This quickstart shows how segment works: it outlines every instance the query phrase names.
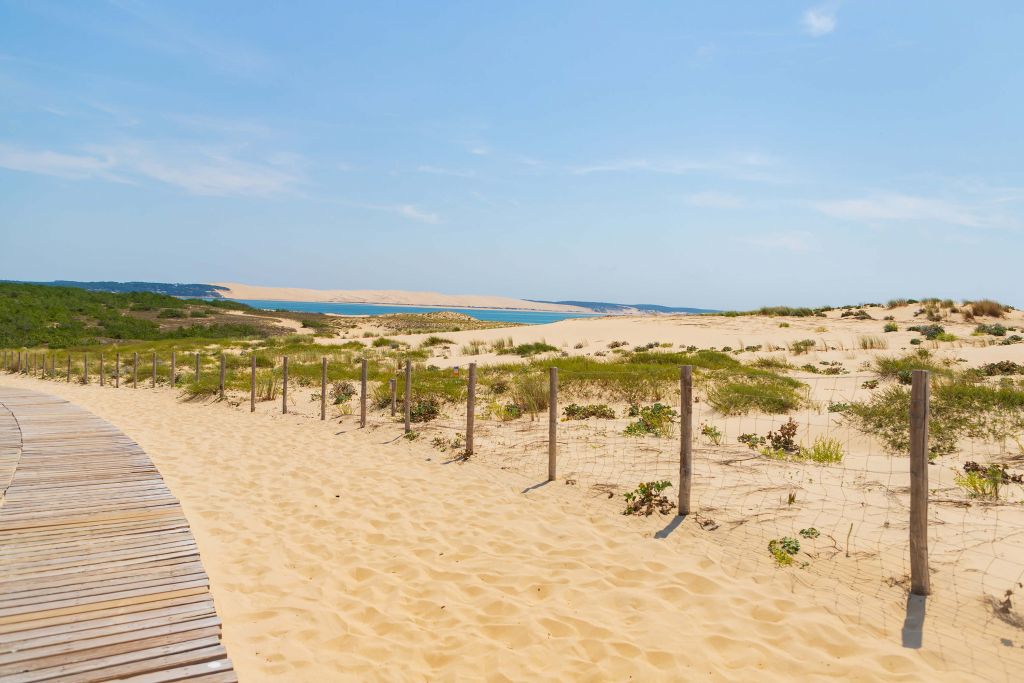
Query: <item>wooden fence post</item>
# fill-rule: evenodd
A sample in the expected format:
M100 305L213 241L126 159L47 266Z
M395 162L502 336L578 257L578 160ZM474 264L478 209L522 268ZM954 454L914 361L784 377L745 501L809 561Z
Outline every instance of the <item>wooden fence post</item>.
M137 387L137 380L138 360L139 352L133 352L133 364L132 373L133 381L133 389Z
M120 355L119 351L115 353L115 388L119 388L120 378Z
M367 394L368 372L368 360L364 357L361 362L361 377L360 400L360 427L365 429L367 418Z
M323 422L326 418L327 386L327 356L322 356L321 379L321 419Z
M89 383L88 366L88 353L84 351L83 356L83 384L87 385Z
M152 388L156 389L157 379L157 355L155 351L152 355Z
M67 357L67 373L66 382L69 383L71 382L71 357L70 352Z
M200 366L201 362L200 358L200 354L196 351L195 358L195 366L194 381L198 382L200 378Z
M468 370L467 395L467 414L466 421L465 456L472 456L474 449L475 398L476 386L476 363L469 363Z
M391 397L391 409L390 413L393 418L396 414L397 406L397 379L392 377L389 381L389 385Z
M99 368L100 386L105 386L105 377L104 354L101 352L99 360Z
M910 413L910 530L911 594L924 596L930 594L930 582L928 558L928 429L930 392L928 371L915 369L912 373L912 383Z
M282 395L282 414L287 414L287 408L288 410L287 401L288 375L288 356L283 356L283 372Z
M549 448L548 477L548 481L555 481L557 472L557 435L558 413L558 370L556 366L549 368L549 427L548 444Z
M685 516L691 513L691 498L693 465L692 452L692 366L681 366L680 371L680 433L679 489L677 514L681 516Z
M255 412L256 394L256 355L254 350L251 354L251 364L250 387L250 412Z
M411 375L412 377L411 361L407 360L405 365L404 392L403 402L404 406L404 427L405 433L411 433Z
M224 398L225 386L225 365L226 361L225 359L225 355L222 351L220 358L219 387L219 398L222 399Z
M170 371L170 385L173 389L176 385L176 351L172 350L171 352Z

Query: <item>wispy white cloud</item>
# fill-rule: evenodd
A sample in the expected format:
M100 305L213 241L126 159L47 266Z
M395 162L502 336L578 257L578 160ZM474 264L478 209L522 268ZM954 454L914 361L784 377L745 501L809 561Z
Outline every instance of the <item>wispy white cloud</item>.
M418 172L427 174L451 176L465 178L476 177L476 172L472 170L466 170L452 169L428 165L420 165L417 169Z
M800 253L820 251L820 247L811 233L804 231L783 231L766 233L759 235L735 238L737 242L766 249L774 249Z
M120 180L114 172L116 161L109 156L67 153L48 150L31 150L0 144L0 167L10 170L70 179L84 179L96 177L111 180Z
M437 224L441 222L440 217L435 213L424 210L412 204L406 204L393 207L383 207L397 213L402 216L415 221L431 224Z
M1001 219L981 209L941 199L900 194L882 194L861 198L813 202L814 208L827 215L840 219L873 222L936 222L973 228L994 227L1000 223Z
M587 175L601 173L649 173L673 175L703 174L720 176L755 182L786 182L786 176L779 167L779 162L775 159L760 153L750 152L709 158L661 158L633 157L617 159L585 165L576 165L567 167L568 172L575 175Z
M829 2L818 6L807 9L802 16L802 26L804 31L808 34L814 37L819 37L832 33L837 27L837 16L840 2Z
M712 191L705 191L690 194L683 197L683 201L688 205L705 208L737 208L742 207L745 203L743 198L730 194Z
M17 148L0 144L0 167L23 172L80 180L93 179L121 182L155 181L181 189L191 194L217 196L243 195L248 196L266 196L283 193L301 180L297 170L298 161L293 155L273 156L261 161L248 161L237 158L223 149L140 142L136 141L112 145L91 145L74 152Z

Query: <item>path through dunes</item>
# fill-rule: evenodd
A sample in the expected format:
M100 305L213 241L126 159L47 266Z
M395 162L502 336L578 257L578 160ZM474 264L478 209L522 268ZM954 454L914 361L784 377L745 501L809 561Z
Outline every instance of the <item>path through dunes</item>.
M210 683L237 680L220 638L220 626L196 544L179 504L144 451L112 425L63 399L23 389L0 388L0 491L6 490L0 502L0 680L12 682L129 680L160 681L199 680Z

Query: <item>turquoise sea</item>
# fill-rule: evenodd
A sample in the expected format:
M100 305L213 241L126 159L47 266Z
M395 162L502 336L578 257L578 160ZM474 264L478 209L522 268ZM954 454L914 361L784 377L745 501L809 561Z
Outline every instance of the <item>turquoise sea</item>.
M261 309L279 309L291 311L329 313L344 315L378 315L392 313L418 313L448 311L467 314L479 320L537 324L550 323L569 318L590 317L596 314L589 314L531 311L492 309L480 309L428 307L350 303L254 300L236 299L236 301Z

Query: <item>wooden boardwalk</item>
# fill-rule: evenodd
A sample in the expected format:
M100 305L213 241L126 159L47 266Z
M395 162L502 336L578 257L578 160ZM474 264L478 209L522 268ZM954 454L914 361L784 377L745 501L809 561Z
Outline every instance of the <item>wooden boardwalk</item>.
M0 387L0 682L54 681L71 682L126 680L153 683L194 679L208 683L238 680L220 640L220 625L194 539L180 506L143 450L110 424L62 399L31 391Z

